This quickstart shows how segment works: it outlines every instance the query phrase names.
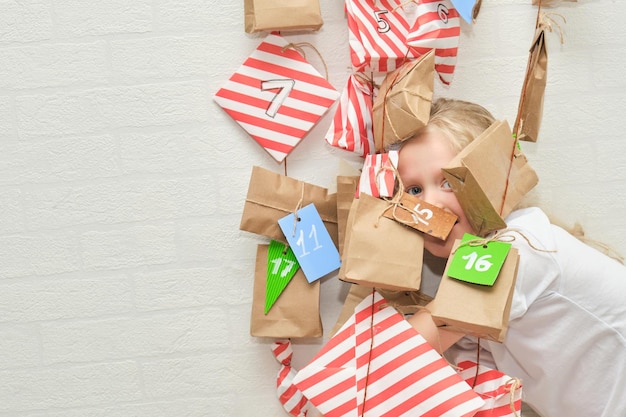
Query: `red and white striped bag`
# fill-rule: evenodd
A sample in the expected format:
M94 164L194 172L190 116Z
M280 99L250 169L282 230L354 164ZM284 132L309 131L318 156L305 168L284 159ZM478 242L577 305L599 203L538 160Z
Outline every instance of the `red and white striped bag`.
M484 406L480 408L474 417L520 417L521 407L522 386L519 380L506 375L501 372L482 365L477 366L476 362L468 361L463 361L458 363L459 370L460 375L485 402Z
M293 382L325 417L396 417L400 416L459 417L472 416L484 403L461 378L458 374L394 308L385 306L386 301L378 292L373 292L356 307L355 312L309 363L297 373Z
M235 120L279 163L287 156L335 102L339 96L339 92L296 50L282 37L276 33L271 33L259 45L256 49L215 95L214 100Z
M418 0L418 17L416 23L407 36L407 44L416 55L422 56L432 49L435 49L435 68L442 82L447 85L451 83L455 67L460 34L460 15L449 0Z
M392 197L394 193L394 189L396 177L395 173L398 162L398 151L391 151L387 153L374 154L366 156L360 178L356 197L358 198L361 193L365 193L377 198L382 197Z
M293 416L298 417L305 417L309 410L314 407L293 384L292 382L297 372L291 366L291 361L293 354L290 340L278 340L272 344L272 352L277 360L281 365L276 381L278 399L288 413Z
M349 33L349 45L352 65L356 71L388 72L397 68L405 61L419 56L410 50L406 43L407 37L411 28L415 25L417 19L416 4L412 2L403 2L399 0L346 0L345 4Z
M331 124L325 138L326 142L332 146L364 156L373 152L374 148L372 117L373 93L374 95L373 83L368 81L362 76L351 74L342 92Z

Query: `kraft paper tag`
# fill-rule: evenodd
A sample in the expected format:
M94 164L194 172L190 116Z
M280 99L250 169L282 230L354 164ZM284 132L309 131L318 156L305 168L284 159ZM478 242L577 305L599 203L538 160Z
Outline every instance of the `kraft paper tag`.
M268 250L267 275L265 304L264 313L267 314L278 298L292 279L299 267L298 262L291 248L280 242L271 239Z
M461 243L455 251L447 271L449 277L476 284L492 286L498 276L511 247L510 243L495 241L488 241L482 238L466 233L462 238Z
M428 203L410 194L403 192L399 204L393 204L384 212L384 216L411 227L417 230L443 240L447 238L458 217L452 213Z
M312 203L296 211L298 218L294 221L294 212L278 220L279 225L295 255L308 281L312 282L337 269L341 266L340 255L327 230L324 225L315 205Z

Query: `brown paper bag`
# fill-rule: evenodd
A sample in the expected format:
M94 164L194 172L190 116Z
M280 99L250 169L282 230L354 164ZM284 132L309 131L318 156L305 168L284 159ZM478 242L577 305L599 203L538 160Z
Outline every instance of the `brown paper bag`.
M319 307L320 289L320 280L309 283L301 269L299 269L266 315L264 311L266 294L268 245L260 244L257 248L257 252L254 283L253 288L253 300L251 313L250 334L256 337L287 338L306 337L321 337L323 333Z
M428 122L432 103L435 71L434 64L434 49L417 59L404 64L399 68L387 74L380 87L373 106L373 129L376 153L385 152L389 145L408 139Z
M402 314L413 314L433 300L431 297L419 291L399 291L387 290L376 288L375 290L383 296L388 303ZM356 306L366 297L371 295L374 288L356 284L351 284L350 288L345 300L341 311L336 322L331 331L330 337L332 337L354 313Z
M300 181L254 165L252 172L248 190L240 224L240 229L265 236L281 242L286 243L286 239L278 224L278 220L293 212L298 207L304 207L313 202L336 247L338 245L337 214L337 194L328 194L327 189Z
M577 0L532 0L532 5L537 5L541 2L541 7L555 7L559 6L560 3L565 2L577 2Z
M543 108L544 96L547 78L548 55L545 40L545 27L541 24L536 31L530 51L525 77L519 102L517 115L513 130L519 140L536 142L538 137L543 113Z
M538 182L538 177L519 148L506 121L497 121L460 152L442 171L454 191L465 214L477 235L484 236L493 231L506 227L503 219L519 204L522 199Z
M350 284L350 289L345 299L341 310L336 322L331 331L330 336L331 337L337 332L354 313L356 306L366 297L371 295L374 289L371 287L354 284Z
M435 298L427 307L436 323L450 330L499 342L503 341L507 333L512 298L515 286L519 257L517 249L511 248L496 280L493 286L474 284L449 277L445 272L441 281ZM460 241L456 240L455 250Z
M382 215L390 203L363 193L359 198L354 200L349 214L346 238L344 244L344 253L339 274L340 279L349 282L383 289L416 291L420 288L423 254L423 237L421 233Z
M337 213L338 235L338 250L341 256L343 253L343 248L349 211L355 196L356 190L358 186L360 176L337 176Z
M323 25L319 0L244 0L245 26L245 32L250 33L264 31L317 30Z

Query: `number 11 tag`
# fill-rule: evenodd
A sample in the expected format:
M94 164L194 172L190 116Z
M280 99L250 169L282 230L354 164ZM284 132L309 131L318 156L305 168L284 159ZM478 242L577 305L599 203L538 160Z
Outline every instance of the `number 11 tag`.
M341 264L340 256L315 206L312 203L297 211L298 218L295 222L293 213L278 220L279 225L295 255L305 276L310 283L339 268Z
M484 239L467 233L463 237L459 246L458 246L448 267L447 275L460 280L476 284L492 286L497 278L511 247L512 244L498 241L489 241L482 244L467 244L468 241L480 241Z

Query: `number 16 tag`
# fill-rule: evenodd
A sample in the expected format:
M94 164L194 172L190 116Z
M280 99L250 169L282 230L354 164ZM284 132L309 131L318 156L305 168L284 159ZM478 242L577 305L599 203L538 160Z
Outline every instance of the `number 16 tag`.
M340 256L315 206L312 203L297 211L298 218L295 222L293 213L278 220L279 225L295 255L305 276L310 283L339 268L341 264Z
M447 274L450 277L476 284L492 286L498 276L512 244L498 241L486 241L482 244L468 244L469 240L479 242L485 239L466 233L463 237L459 246L458 246L448 267Z

